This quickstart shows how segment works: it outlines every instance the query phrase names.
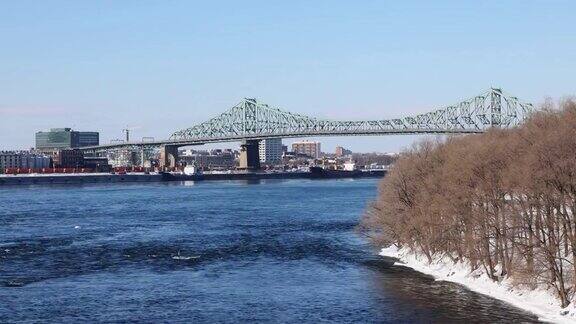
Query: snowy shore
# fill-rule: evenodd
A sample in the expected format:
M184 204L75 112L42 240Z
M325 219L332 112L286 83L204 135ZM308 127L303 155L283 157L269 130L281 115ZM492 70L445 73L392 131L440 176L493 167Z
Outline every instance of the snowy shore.
M552 292L541 290L524 290L512 287L506 279L499 283L493 281L480 269L471 273L467 264L461 263L454 264L449 258L435 257L430 265L425 257L416 255L407 249L399 249L393 246L382 249L379 255L396 258L401 262L396 262L394 266L403 266L411 268L419 272L433 276L437 280L441 280L453 282L460 284L476 292L487 295L506 302L514 306L530 312L536 315L542 321L558 323L576 323L576 307L573 303L563 310Z

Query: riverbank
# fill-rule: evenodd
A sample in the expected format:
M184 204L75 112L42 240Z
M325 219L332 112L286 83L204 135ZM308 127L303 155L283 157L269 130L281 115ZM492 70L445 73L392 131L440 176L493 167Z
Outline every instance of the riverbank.
M0 175L0 186L5 185L33 185L56 184L108 183L145 182L180 181L202 181L225 180L254 180L277 179L319 179L352 178L383 177L386 173L386 170L372 170L370 171L355 171L351 172L343 171L339 171L295 172L254 172L206 173L189 175L178 173L138 173L116 174L105 173L69 174L29 174L7 175Z
M561 308L559 302L552 292L539 289L534 290L514 288L507 278L498 283L493 281L480 269L470 273L470 266L465 263L454 264L448 257L433 257L433 261L429 264L424 256L420 256L406 249L400 249L392 246L381 250L379 255L399 259L393 266L402 266L411 268L419 272L432 276L437 280L453 282L464 286L471 290L506 302L514 306L536 314L542 321L558 323L576 323L576 308L573 304L564 309Z

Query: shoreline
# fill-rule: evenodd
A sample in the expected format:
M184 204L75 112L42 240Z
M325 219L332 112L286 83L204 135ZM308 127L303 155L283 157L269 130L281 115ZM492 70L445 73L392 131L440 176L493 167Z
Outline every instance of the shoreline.
M407 267L424 274L432 276L435 280L453 282L461 285L472 291L503 301L537 316L539 320L546 322L561 323L576 323L576 307L574 303L563 309L561 307L555 296L549 292L542 289L532 290L512 287L508 278L499 283L492 281L480 268L472 272L466 263L460 263L454 264L450 259L435 256L429 265L424 256L419 256L405 248L399 249L393 245L389 247L381 249L379 255L397 259L393 266L400 266Z
M229 173L210 173L189 175L174 173L156 173L152 174L138 173L116 174L105 173L49 174L36 174L4 175L0 176L0 187L5 186L65 184L100 183L136 183L159 182L196 181L248 180L283 179L323 179L356 178L380 178L385 176L386 171L382 171L334 172L255 172Z

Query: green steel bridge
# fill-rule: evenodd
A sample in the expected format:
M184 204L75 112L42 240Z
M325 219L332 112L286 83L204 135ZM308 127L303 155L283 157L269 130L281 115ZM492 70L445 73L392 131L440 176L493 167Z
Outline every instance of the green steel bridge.
M80 150L95 153L125 147L134 147L138 148L153 147L165 148L166 159L165 164L170 165L175 163L174 153L180 146L199 145L208 143L242 141L244 150L253 155L253 146L261 140L271 138L285 138L335 136L395 135L414 134L460 134L481 133L490 128L512 128L523 122L533 110L533 106L505 93L501 89L491 88L478 95L452 105L433 110L429 112L401 118L377 120L353 121L340 121L321 119L294 113L271 106L252 98L246 98L225 112L209 120L195 126L177 131L171 135L169 139L143 142L127 142L107 144L93 147L84 147Z

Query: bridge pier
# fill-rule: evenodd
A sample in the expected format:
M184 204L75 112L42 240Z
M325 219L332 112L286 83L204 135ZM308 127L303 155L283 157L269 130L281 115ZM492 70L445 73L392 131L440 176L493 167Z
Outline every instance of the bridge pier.
M260 170L259 147L259 140L244 140L241 145L239 161L239 169L253 171Z
M176 167L176 163L178 158L178 146L172 145L164 145L160 147L160 158L159 163L161 168L171 168Z

